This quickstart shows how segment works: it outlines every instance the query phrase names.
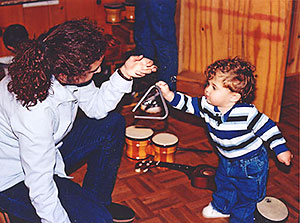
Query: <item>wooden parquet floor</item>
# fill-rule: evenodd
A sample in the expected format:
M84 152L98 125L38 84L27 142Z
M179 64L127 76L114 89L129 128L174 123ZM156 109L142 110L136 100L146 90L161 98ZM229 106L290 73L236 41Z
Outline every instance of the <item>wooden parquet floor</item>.
M201 216L202 208L210 202L212 193L210 190L193 188L188 178L184 173L174 170L170 170L152 169L146 173L138 173L134 171L134 166L136 162L128 159L124 153L121 163L113 195L113 201L125 204L131 207L136 213L136 218L135 223L216 223L229 222L228 219L206 219ZM292 223L299 222L299 76L287 78L285 85L282 107L281 119L278 125L287 140L287 145L294 154L293 165L290 170L281 167L275 159L271 152L270 154L270 164L269 177L267 187L267 195L281 199L287 205L289 212L289 217L287 222ZM128 106L124 106L121 110L126 119L127 126L135 124L151 128L156 132L167 132L175 134L179 140L178 147L200 149L206 149L213 150L208 140L202 120L187 114L172 109L166 121L144 120L135 121L131 112L132 107ZM208 153L181 151L177 151L175 157L177 163L189 165L207 164L217 167L218 163L217 157L215 153ZM79 169L75 175L78 181L82 180L83 175Z

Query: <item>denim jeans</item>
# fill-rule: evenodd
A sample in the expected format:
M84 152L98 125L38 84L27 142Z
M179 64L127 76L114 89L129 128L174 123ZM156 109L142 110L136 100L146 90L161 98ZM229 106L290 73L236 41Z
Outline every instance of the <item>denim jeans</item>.
M62 155L66 166L66 172L70 173L77 169L85 162L87 163L87 170L82 187L69 179L59 177L55 174L54 179L59 191L59 198L62 204L69 216L71 222L82 223L105 223L112 222L112 217L105 207L111 203L111 194L113 190L123 148L125 131L125 122L123 117L119 114L115 113L111 113L106 118L99 120L85 118L81 118L75 121L72 131L63 139L63 145L60 149ZM41 222L30 202L27 189L23 181L20 183L0 193L0 209L8 212L13 222L31 223Z
M168 84L171 90L176 90L176 76L178 72L178 50L176 38L176 29L174 19L176 8L176 0L136 0L135 7L135 13L134 36L136 47L136 54L142 54L146 57L152 59L158 67L157 80L163 80ZM149 76L149 78L154 75L153 74Z
M264 198L266 193L266 187L268 171L268 157L266 149L262 147L259 152L250 157L237 160L231 160L219 155L219 165L216 172L215 181L217 189L213 194L212 206L219 211L225 214L230 214L230 223L250 223L254 222L254 212L256 208L256 204Z

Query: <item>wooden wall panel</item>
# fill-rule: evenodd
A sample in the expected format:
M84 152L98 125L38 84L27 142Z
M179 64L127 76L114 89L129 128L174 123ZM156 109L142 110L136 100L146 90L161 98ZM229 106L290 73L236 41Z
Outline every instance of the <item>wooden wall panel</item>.
M203 72L209 64L216 60L229 57L240 56L252 62L257 68L258 79L257 80L257 96L254 102L260 111L264 112L274 120L279 121L280 107L287 54L289 35L289 30L291 18L292 1L266 0L267 1L255 0L205 0L201 1L193 0L181 0L181 6L179 40L179 72L187 70L194 72Z
M96 1L92 0L85 0L84 2L81 0L65 0L66 4L66 16L67 20L74 19L84 18L85 17L94 18L94 8L96 5Z
M38 37L41 33L45 32L49 29L50 25L49 18L49 7L53 7L51 6L40 6L36 7L28 7L23 9L24 15L24 20L25 26L28 31L29 35L29 38Z
M57 5L53 5L48 7L49 13L49 27L52 27L63 22L67 20L66 13L66 0L59 0L59 4Z
M112 33L112 30L111 25L106 23L106 14L104 9L104 5L108 3L112 3L112 0L102 0L100 5L95 5L97 6L93 7L94 9L94 18L100 26L104 29L106 33Z
M0 26L3 27L3 26L7 26L14 23L19 23L23 24L24 23L23 14L23 10L22 5L13 5L9 6L4 6L0 7Z
M70 19L82 18L87 17L93 20L96 20L99 26L103 27L106 33L111 33L111 24L106 24L106 15L104 9L104 4L116 2L115 0L102 0L100 5L96 5L96 0L60 0L58 5L43 6L23 8L22 4L17 5L5 6L0 6L0 29L3 30L9 25L14 23L18 23L24 25L27 29L29 33L30 38L37 36L46 31L51 27L58 24ZM0 35L0 56L6 56L11 54L10 51L6 50L3 44L2 39Z
M12 24L18 23L24 25L24 22L23 9L21 5L14 5L12 6L0 7L0 27L2 31L8 26ZM10 51L7 50L4 45L2 40L2 36L1 35L0 42L0 54L3 55L10 55Z
M300 1L298 0L294 0L293 3L294 3L293 12L293 18L291 30L291 35L289 47L288 61L287 64L286 76L300 75Z

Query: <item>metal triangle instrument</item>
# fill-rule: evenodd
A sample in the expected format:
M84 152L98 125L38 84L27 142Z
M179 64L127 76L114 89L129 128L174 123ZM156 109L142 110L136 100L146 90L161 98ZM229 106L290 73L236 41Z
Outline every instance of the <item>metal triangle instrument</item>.
M164 116L147 116L135 115L134 118L139 119L150 119L163 120L167 117L169 113L167 105L159 87L155 85L152 85L146 92L136 105L132 110L132 112L135 112L137 109L145 99L154 87L157 90L160 96L163 106L163 108L165 112Z

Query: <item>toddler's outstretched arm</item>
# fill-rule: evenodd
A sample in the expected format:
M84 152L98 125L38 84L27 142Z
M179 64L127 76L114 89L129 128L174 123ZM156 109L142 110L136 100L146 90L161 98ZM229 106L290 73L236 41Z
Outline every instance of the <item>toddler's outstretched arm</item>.
M163 81L160 81L155 84L160 88L160 89L162 93L164 98L168 101L171 102L173 100L174 96L174 92L172 92L169 88L168 84Z

